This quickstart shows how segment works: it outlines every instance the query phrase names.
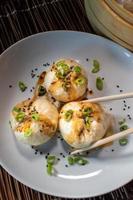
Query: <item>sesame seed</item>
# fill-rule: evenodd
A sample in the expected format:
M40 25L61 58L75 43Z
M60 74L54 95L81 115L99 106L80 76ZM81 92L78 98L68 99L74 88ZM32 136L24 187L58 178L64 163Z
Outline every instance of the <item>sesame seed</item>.
M60 153L60 155L63 155L63 153Z
M120 92L123 92L123 90L120 90Z
M104 77L101 79L104 80Z
M45 158L47 159L48 157L46 154Z
M35 68L35 71L39 70L37 69L39 68Z
M124 104L125 107L128 107L126 106L128 105Z
M130 109L130 106L128 106L128 109Z
M113 108L110 108L110 112L112 109Z
M37 154L37 151L35 151L35 154Z
M40 152L40 155L44 154L42 153L44 152Z
M119 88L119 85L115 86L118 88Z
M112 153L114 150L115 149L112 149Z
M89 60L87 57L86 59L87 63Z
M127 109L123 108L123 112L124 111Z
M65 155L63 155L63 158L65 158Z
M124 103L126 103L125 99L123 102Z
M9 85L9 88L12 88L12 85Z
M59 161L60 161L60 158L56 159Z
M29 91L32 92L32 89Z
M68 167L68 165L65 165L65 167Z

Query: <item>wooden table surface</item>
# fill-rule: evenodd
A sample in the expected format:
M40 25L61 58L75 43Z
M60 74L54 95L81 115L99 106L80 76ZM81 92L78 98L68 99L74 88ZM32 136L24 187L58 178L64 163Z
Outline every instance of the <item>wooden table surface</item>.
M29 35L40 32L54 30L74 30L95 33L90 25L85 13L84 7L83 0L0 0L0 54L8 47L17 41ZM43 199L50 200L60 199L62 198L55 197L40 193L29 188L25 186L16 180L12 177L0 166L0 200L45 200ZM122 187L117 190L112 192L105 195L94 198L88 198L91 200L133 200L133 181L126 185Z

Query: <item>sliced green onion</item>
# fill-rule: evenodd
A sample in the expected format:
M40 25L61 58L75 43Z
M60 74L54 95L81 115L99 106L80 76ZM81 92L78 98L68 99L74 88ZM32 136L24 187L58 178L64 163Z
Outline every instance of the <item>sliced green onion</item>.
M64 61L66 60L61 60L56 63L57 67L59 67L66 62Z
M86 165L88 162L89 161L82 158L80 159L79 159L77 163L80 165Z
M79 164L80 165L84 165L88 163L88 161L80 156L70 156L69 155L68 160L69 165Z
M93 67L91 72L94 73L96 73L100 71L100 65L99 61L95 60L93 60Z
M19 84L19 88L23 93L27 88L27 87L23 82L19 81L18 86Z
M16 119L15 117L16 121L21 122L22 122L25 116L25 113L24 112L20 112L16 115Z
M86 78L82 76L81 76L75 80L75 83L79 86L84 85L86 82Z
M126 121L126 119L122 119L124 120L119 121L119 125L123 125Z
M80 66L76 66L75 65L74 70L76 73L80 73L81 71L81 70Z
M28 129L24 132L24 136L27 137L31 136L33 131L32 130L31 128L26 128Z
M14 107L12 111L17 112L19 113L21 110L21 108Z
M119 139L119 144L122 146L127 145L128 141L128 139L126 138L123 138Z
M74 159L72 159L74 158L70 156L69 155L68 160L69 165L74 165L75 163Z
M52 175L53 173L53 165L51 164L47 164L47 171L48 175Z
M101 77L97 77L96 80L96 86L98 90L103 90L103 81Z
M128 129L128 127L125 123L125 125L123 125L120 127L120 131L123 131Z
M93 111L91 107L87 107L89 108L85 108L83 111L83 115L86 116L90 116L90 113L91 115Z
M38 89L38 95L41 96L45 95L46 91L46 89L42 86L40 85Z
M86 128L90 129L91 122L91 118L87 116L85 119L85 122Z
M33 113L32 115L32 119L36 121L40 120L39 119L39 114L37 113Z
M48 156L47 161L48 164L54 165L55 164L57 159L56 158L55 156Z
M68 110L67 112L66 110L65 117L66 121L70 121L72 118L73 114L73 110Z

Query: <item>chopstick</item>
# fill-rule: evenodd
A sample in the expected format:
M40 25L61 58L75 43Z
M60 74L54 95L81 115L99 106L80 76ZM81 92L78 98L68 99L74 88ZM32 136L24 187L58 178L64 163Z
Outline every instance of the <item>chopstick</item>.
M91 145L91 146L80 149L75 150L71 152L71 156L72 155L79 153L80 153L91 150L100 146L108 143L119 139L124 137L132 133L133 133L133 128L130 128L126 130L115 134L100 140Z
M95 98L84 100L81 102L102 102L107 101L118 100L128 98L133 98L133 92L129 93L119 94L114 95L101 97Z

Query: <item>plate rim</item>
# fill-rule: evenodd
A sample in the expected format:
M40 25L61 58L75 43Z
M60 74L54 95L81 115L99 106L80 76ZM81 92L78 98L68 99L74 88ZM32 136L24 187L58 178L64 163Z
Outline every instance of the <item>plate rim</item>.
M95 195L85 195L81 193L80 195L74 195L68 194L68 196L66 195L60 194L59 192L55 192L51 191L50 192L45 190L45 187L43 191L41 188L40 190L38 186L35 187L30 184L26 181L20 178L14 174L10 168L3 162L2 163L2 159L0 159L0 164L5 171L14 178L21 183L26 186L36 191L46 194L51 195L56 197L67 198L78 198L76 199L83 198L87 198L96 197L100 195L103 195L111 192L122 187L123 185L128 184L131 180L132 182L133 178L130 179L123 183L123 181L120 185L119 183L119 187L115 187L109 190L107 190L103 192L99 193ZM85 35L88 37L97 38L105 41L111 44L112 45L117 47L129 54L133 57L133 53L128 50L120 45L108 39L98 35L86 32L79 31L59 30L54 30L56 31L51 31L41 32L25 37L22 39L16 42L3 51L0 55L0 59L7 54L10 50L18 45L23 42L27 40L35 37L39 37L41 35L60 33L69 33L67 34L76 33Z

